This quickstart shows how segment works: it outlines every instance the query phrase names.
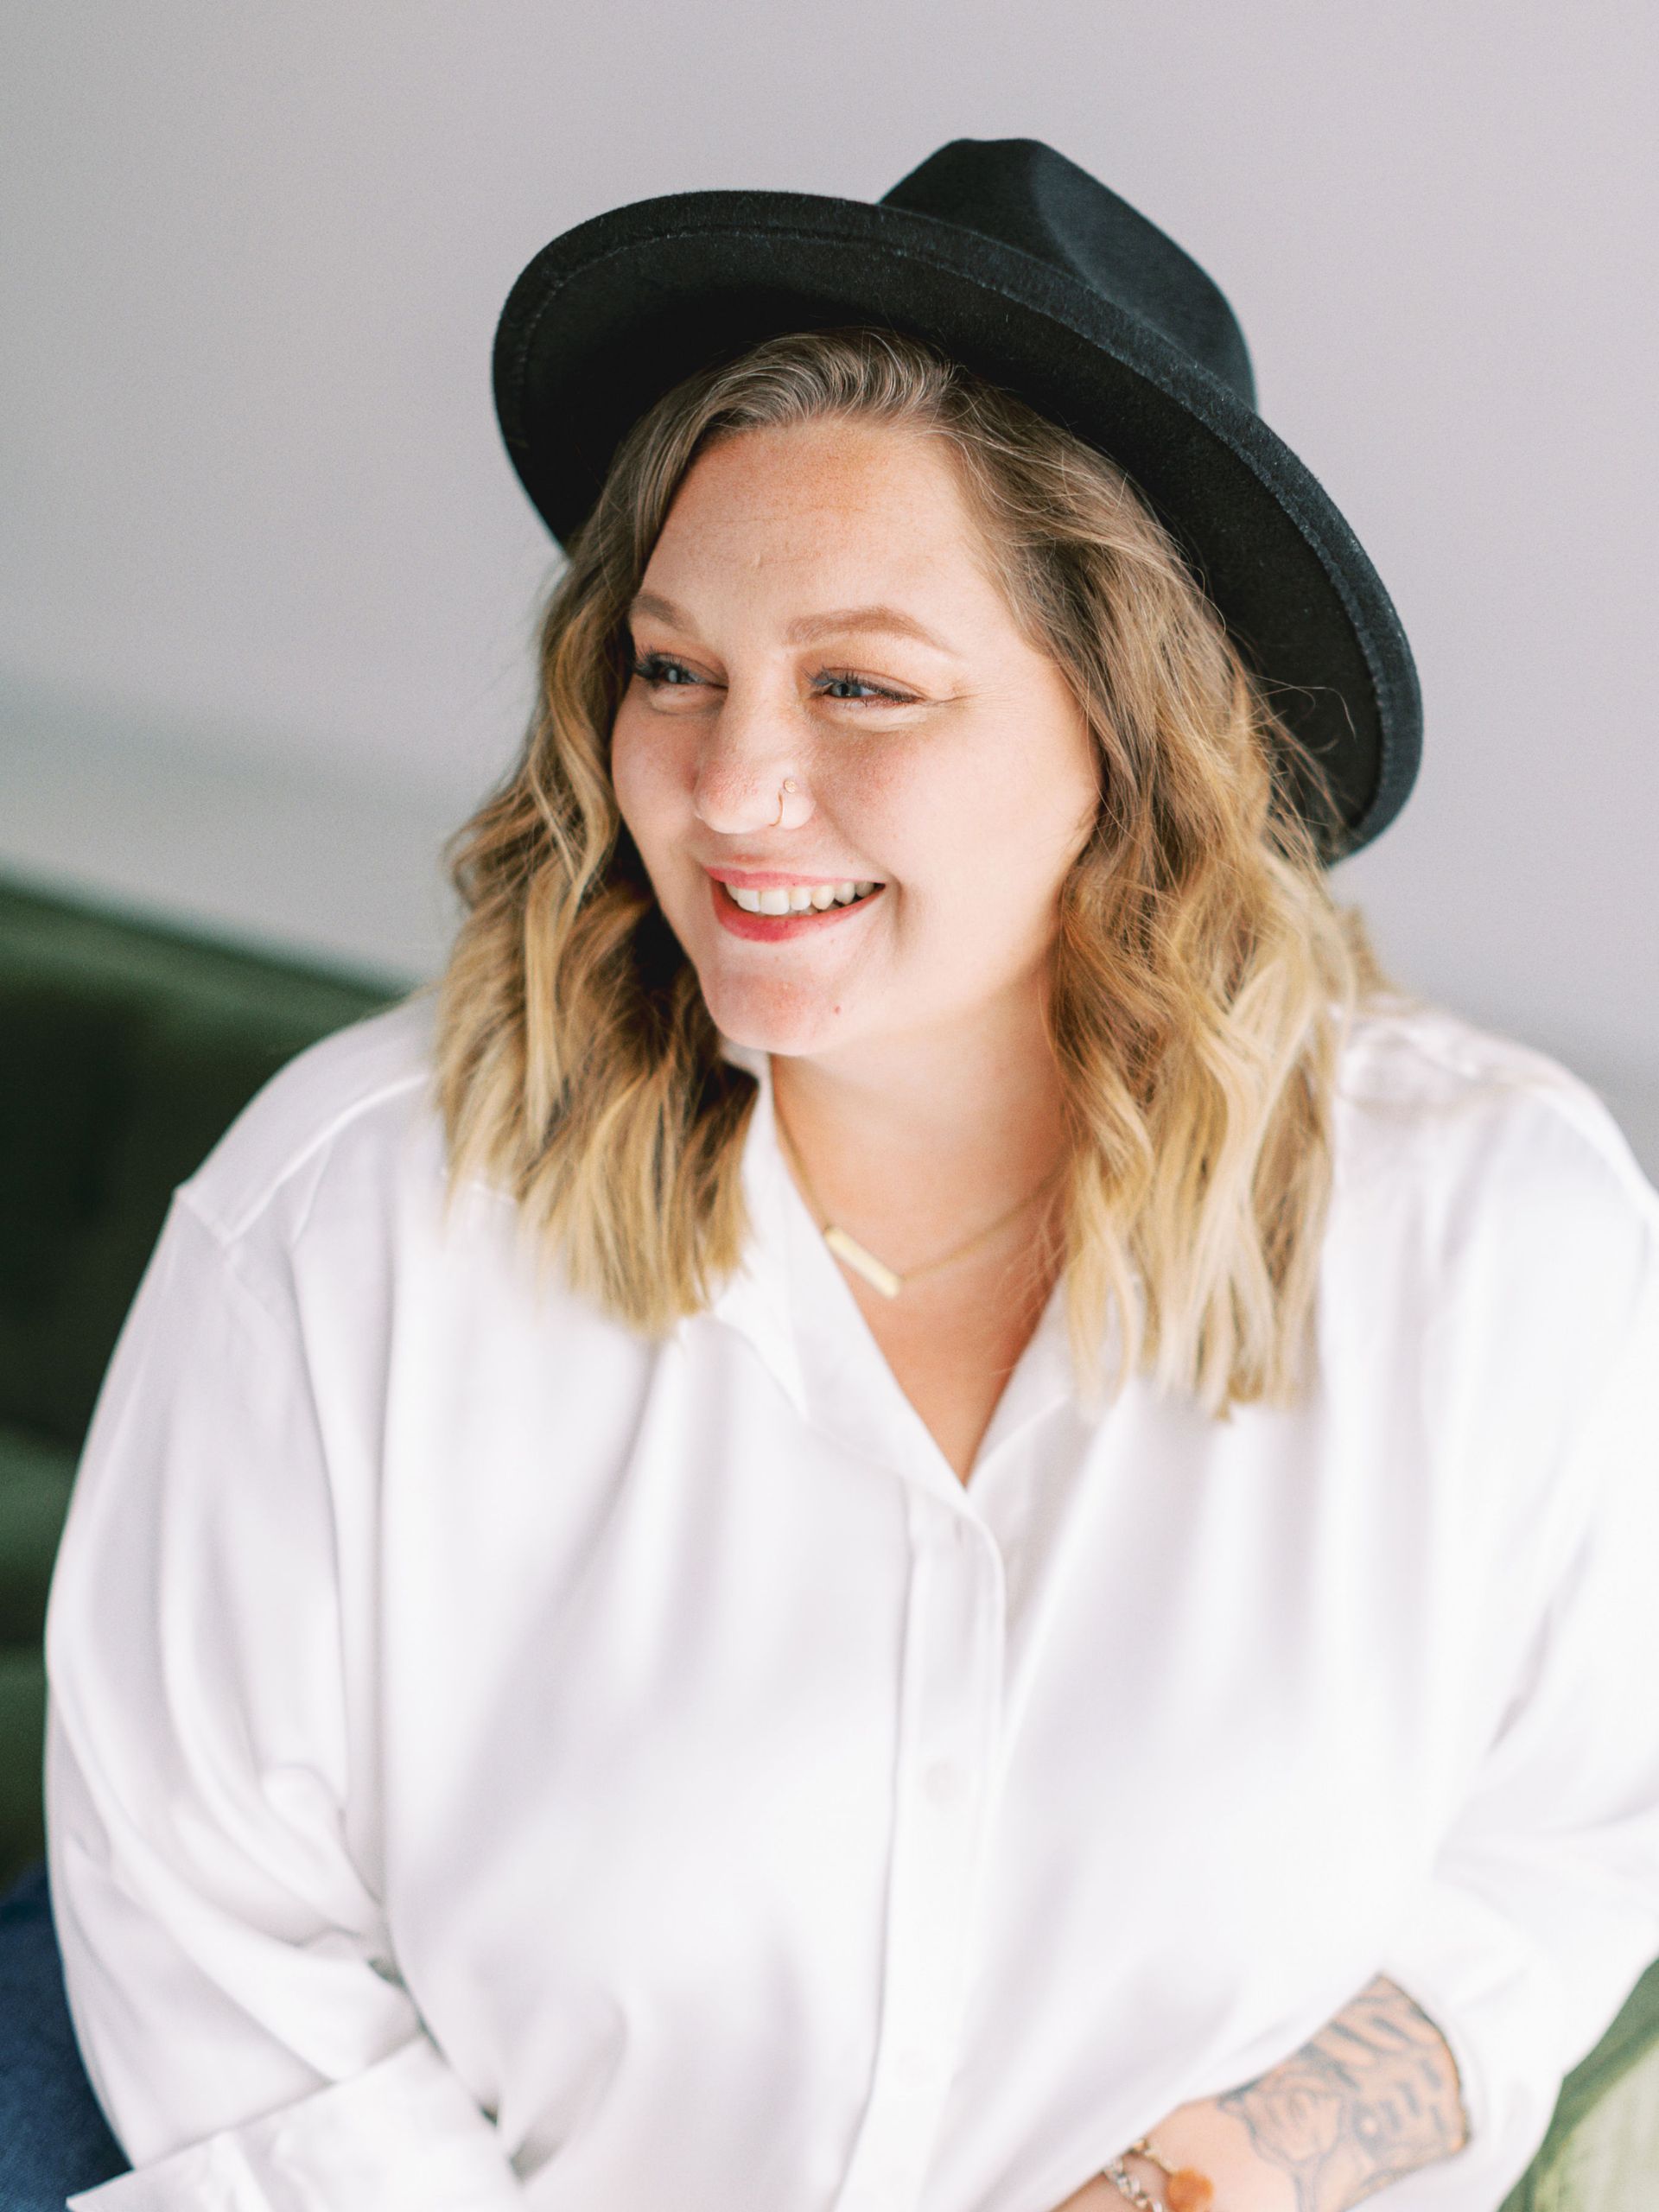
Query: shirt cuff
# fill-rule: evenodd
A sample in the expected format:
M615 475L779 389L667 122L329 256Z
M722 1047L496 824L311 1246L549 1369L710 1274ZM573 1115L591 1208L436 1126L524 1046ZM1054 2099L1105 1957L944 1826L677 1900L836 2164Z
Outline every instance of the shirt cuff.
M499 2146L494 2128L429 2040L423 2036L354 2078L327 2088L252 2122L225 2131L67 2200L70 2212L289 2212L302 2203L308 2212L497 2212L522 2204L520 2181Z
M1558 2097L1564 2068L1560 2031L1562 1995L1546 1956L1518 1930L1513 1920L1475 1890L1443 1876L1427 1882L1408 1923L1402 1929L1377 1969L1410 1996L1440 2031L1455 2062L1471 2145L1535 2149L1547 2131Z

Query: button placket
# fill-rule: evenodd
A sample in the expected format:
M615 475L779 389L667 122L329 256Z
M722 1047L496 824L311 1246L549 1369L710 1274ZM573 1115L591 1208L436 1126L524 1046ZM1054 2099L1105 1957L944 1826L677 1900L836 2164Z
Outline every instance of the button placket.
M971 1951L979 1875L988 1820L998 1737L1003 1601L996 1548L975 1530L958 1528L963 1509L944 1507L917 1491L909 1504L914 1561L901 1699L901 1726L879 2042L869 2100L835 2212L906 2212L919 2197L955 2066Z

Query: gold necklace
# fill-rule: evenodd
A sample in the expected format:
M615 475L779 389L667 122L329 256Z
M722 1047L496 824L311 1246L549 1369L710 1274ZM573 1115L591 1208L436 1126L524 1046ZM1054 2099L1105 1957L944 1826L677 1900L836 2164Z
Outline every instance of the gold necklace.
M886 1265L839 1225L823 1220L826 1212L811 1184L800 1155L779 1115L773 1096L773 1124L794 1166L824 1243L835 1254L883 1295L893 1300L906 1286L965 1256L1028 1207L1057 1180L1063 1169L1056 1166L1027 1196L962 1244L940 1257L900 1274Z

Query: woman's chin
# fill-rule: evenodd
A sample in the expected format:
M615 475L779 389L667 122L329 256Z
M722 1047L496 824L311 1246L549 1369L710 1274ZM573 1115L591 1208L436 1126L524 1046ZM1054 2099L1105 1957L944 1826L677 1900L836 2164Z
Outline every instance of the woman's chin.
M709 1014L721 1034L735 1045L770 1053L804 1055L844 1044L852 1030L846 1009L821 988L748 981L740 983L728 977L700 976Z

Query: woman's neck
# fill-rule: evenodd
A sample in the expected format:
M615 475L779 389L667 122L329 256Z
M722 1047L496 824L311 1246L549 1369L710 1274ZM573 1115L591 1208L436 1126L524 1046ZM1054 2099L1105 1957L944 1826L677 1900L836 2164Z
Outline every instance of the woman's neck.
M995 1219L1041 1185L1065 1159L1059 1077L1039 1005L1029 1002L957 1028L877 1039L830 1058L772 1055L771 1065L775 1110L821 1204L839 1224L902 1273Z

